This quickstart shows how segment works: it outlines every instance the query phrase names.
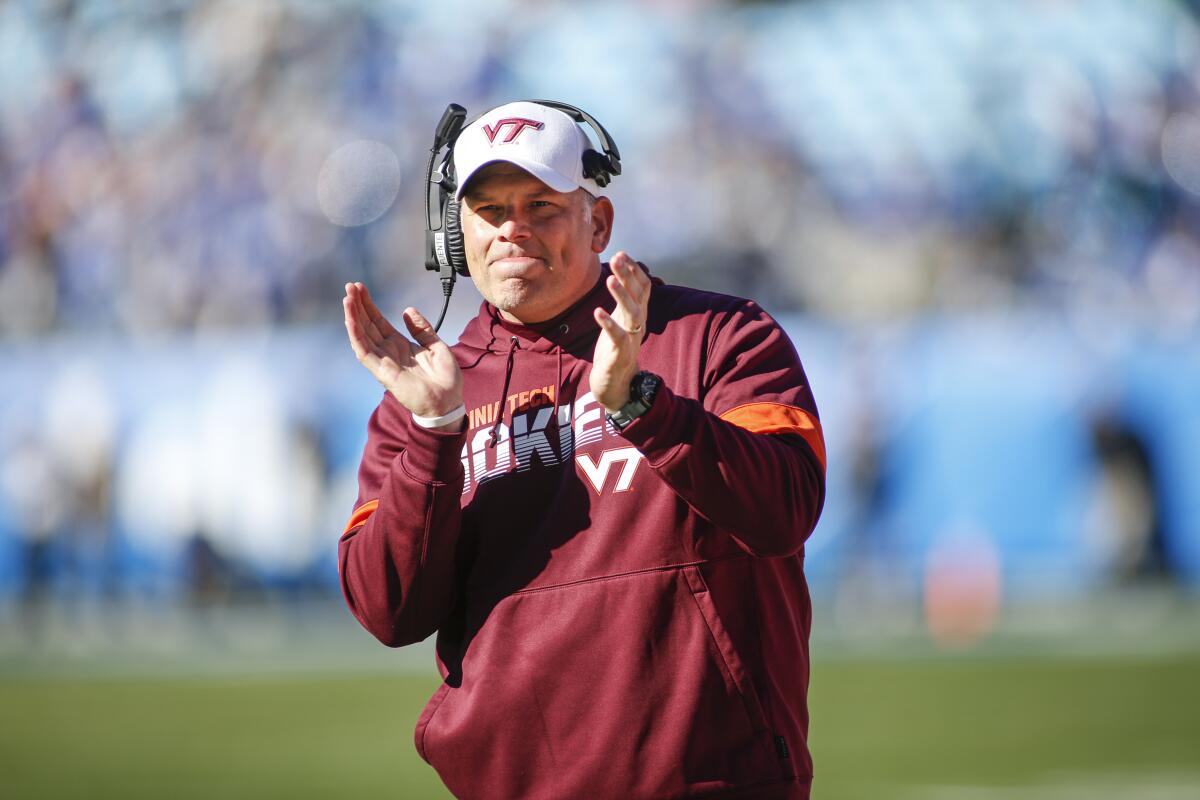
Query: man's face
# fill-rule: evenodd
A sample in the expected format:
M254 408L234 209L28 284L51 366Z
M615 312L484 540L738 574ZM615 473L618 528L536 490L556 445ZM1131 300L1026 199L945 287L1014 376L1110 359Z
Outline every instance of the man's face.
M485 299L499 309L507 319L527 323L541 322L556 316L585 295L599 278L599 254L607 246L612 220L612 204L604 197L591 202L583 189L561 194L515 165L501 162L486 166L473 177L462 199L461 221L470 276Z

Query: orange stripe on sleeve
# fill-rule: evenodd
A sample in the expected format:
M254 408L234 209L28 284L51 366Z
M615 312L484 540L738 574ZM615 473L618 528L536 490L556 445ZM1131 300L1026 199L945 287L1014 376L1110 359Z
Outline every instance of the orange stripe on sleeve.
M353 529L365 523L378 507L379 501L376 499L367 502L355 509L342 535L344 535Z
M759 402L745 404L731 409L720 415L721 419L755 433L771 434L786 433L799 435L808 443L820 462L823 472L826 466L826 454L822 429L819 420L803 409L785 404L770 402Z

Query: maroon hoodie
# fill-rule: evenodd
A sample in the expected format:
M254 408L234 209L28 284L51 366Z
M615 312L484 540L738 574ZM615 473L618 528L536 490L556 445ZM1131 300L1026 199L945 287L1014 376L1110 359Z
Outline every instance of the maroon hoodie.
M365 628L390 647L419 642L436 631L441 685L415 727L415 746L457 797L486 799L635 798L708 797L807 798L813 769L807 745L810 603L803 571L803 544L817 522L824 496L824 444L812 393L791 342L775 322L751 301L654 282L639 366L661 376L664 384L649 411L618 434L589 390L588 378L598 331L591 310L615 305L604 284L608 267L592 292L560 317L534 328L508 323L486 302L453 349L464 375L467 431L448 434L420 428L389 393L371 417L356 508L339 544L339 570L347 603Z

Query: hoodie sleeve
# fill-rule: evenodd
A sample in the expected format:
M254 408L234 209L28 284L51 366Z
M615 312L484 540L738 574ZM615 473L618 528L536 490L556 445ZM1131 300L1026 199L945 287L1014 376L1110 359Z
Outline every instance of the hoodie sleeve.
M366 447L359 470L359 500L339 543L339 572L343 593L353 614L367 630L387 646L396 647L421 641L439 628L451 611L455 595L455 549L462 522L460 502L464 477L460 453L466 434L433 431L411 424L411 415L388 393L370 418Z
M652 468L693 510L719 528L729 532L743 549L756 556L777 556L798 553L817 523L825 495L825 447L815 402L800 361L788 337L773 319L754 303L748 302L716 321L702 377L703 392L699 400L676 395L667 385L661 388L650 410L627 427L622 434L645 455Z

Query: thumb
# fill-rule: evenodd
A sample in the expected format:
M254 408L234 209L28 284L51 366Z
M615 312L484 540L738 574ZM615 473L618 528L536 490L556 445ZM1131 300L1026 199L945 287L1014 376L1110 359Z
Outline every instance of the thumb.
M408 307L403 311L403 316L407 329L419 345L427 348L441 340L426 317L413 307Z

